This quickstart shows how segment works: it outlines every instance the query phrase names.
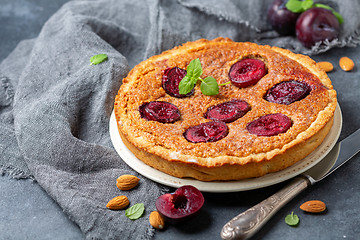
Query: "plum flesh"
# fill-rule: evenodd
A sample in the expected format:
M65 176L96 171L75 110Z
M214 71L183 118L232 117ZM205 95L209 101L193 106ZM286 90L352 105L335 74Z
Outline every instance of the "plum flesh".
M291 80L293 81L288 81L282 82L277 84L267 91L267 92L264 97L264 99L270 102L275 103L281 104L288 105L296 101L298 101L304 98L310 93L311 89L311 88L307 83Z
M217 121L222 121L228 123L232 122L245 115L250 109L250 105L246 102L242 100L232 100L227 102L226 102L213 106L209 107L204 115L205 118Z
M187 219L195 215L202 207L204 203L204 198L202 194L198 189L190 185L186 185L179 188L173 193L168 193L161 196L157 199L155 204L158 212L164 217L167 222L176 223Z
M283 114L279 113L274 113L276 114L271 114L265 115L256 119L248 124L246 128L250 132L248 133L254 134L258 136L274 136L285 132L292 126L292 122L290 118Z
M220 140L226 136L227 136L228 132L229 131L227 125L223 122L217 121L213 121L211 122L207 122L188 128L184 133L184 137L190 142L196 143L205 142L214 142Z
M170 103L162 101L153 101L146 103L142 104L139 108L140 116L145 119L149 121L157 121L163 123L172 123L180 119L180 112L178 108L174 105Z
M162 79L162 86L166 93L174 97L181 98L189 96L193 94L194 92L194 88L187 94L180 94L179 91L179 84L182 79L186 76L187 72L186 70L176 67L172 67L174 68L169 68L165 70Z
M240 88L244 88L255 84L266 74L266 67L264 62L258 59L254 59L248 58L250 59L243 59L239 61L232 65L230 69L228 74L229 78L233 85Z

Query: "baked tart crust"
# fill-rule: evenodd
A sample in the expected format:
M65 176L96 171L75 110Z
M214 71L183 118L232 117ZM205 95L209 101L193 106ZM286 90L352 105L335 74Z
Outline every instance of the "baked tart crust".
M147 59L134 67L123 81L115 100L114 110L119 133L125 145L141 160L148 165L173 176L182 178L189 177L204 181L227 180L237 180L261 176L287 168L308 155L318 147L331 129L335 109L337 104L336 93L326 73L318 67L314 61L308 57L277 47L263 46L247 42L235 42L226 38L218 38L213 40L202 39L184 44ZM201 93L198 83L192 95L182 98L172 97L162 88L162 80L165 69L176 67L186 69L191 60L200 58L203 70L202 77L213 76L219 84L229 82L228 72L232 65L241 59L252 58L259 59L265 63L267 72L256 84L242 88L229 84L219 87L219 95L207 96ZM211 121L203 116L209 107L238 98L247 102L252 107L244 116L227 124L229 131L227 136L215 142L204 142L194 143L187 140L183 133L190 127ZM304 98L287 105L270 102L264 99L264 95L274 86L279 83L292 80L304 82L310 86L311 92ZM291 119L292 125L286 132L271 136L259 136L248 132L246 125L262 116L275 113L282 113ZM143 119L139 112L140 105L153 101L164 101L177 106L181 114L180 119L172 123L164 123Z

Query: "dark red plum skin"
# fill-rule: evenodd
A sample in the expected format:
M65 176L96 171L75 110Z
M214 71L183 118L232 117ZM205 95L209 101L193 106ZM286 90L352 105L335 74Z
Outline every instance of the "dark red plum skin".
M286 4L288 0L274 0L269 6L267 13L267 18L273 29L279 33L279 34L284 36L289 35L295 35L295 29L296 21L300 14L298 13L294 13L289 10L286 8Z
M243 116L251 109L250 105L246 102L242 100L233 100L226 102L222 103L209 107L204 115L205 118L210 119L216 121L222 121L226 123L229 123L235 121Z
M262 60L249 58L247 59L243 59L235 63L231 66L228 74L230 80L233 85L240 88L244 88L255 84L267 73L265 64Z
M165 220L167 222L174 223L178 223L182 221L188 220L188 219L193 217L198 214L204 203L204 198L202 194L196 187L190 185L186 185L179 188L173 193L169 193L162 195L158 197L155 203L156 209Z
M149 102L142 104L139 108L139 112L141 117L149 121L155 121L163 123L172 123L180 119L181 115L181 114L178 108L173 104L167 102L161 101L151 101L153 102Z
M196 143L209 142L215 142L220 140L227 136L229 130L227 126L224 122L218 121L210 121L212 122L207 122L188 128L184 133L184 138L190 142Z
M180 98L188 97L194 93L194 88L187 94L180 94L179 91L179 85L180 81L184 78L187 73L187 71L181 68L175 67L171 68L169 68L164 71L162 79L162 86L166 93L173 97Z
M262 116L247 124L247 130L252 134L259 136L264 136L268 137L277 135L285 132L292 126L292 122L290 118L283 114L279 113L274 113L276 114L270 114Z
M270 102L275 103L281 104L288 105L296 101L298 101L306 97L311 92L311 88L307 83L291 80L293 81L288 81L282 82L277 84L267 91L266 95L265 93L264 99Z
M298 39L305 47L310 48L316 44L314 43L325 41L326 39L330 41L336 38L338 38L340 30L340 25L338 20L333 13L329 10L323 8L319 8L315 7L308 10L302 13L299 17L296 23L296 35Z

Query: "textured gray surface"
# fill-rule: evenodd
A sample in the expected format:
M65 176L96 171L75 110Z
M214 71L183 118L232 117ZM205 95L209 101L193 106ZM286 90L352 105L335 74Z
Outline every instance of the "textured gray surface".
M329 178L308 190L292 201L273 218L253 239L358 239L360 235L359 224L360 226L358 199L360 199L359 173L360 167L359 155ZM38 185L30 180L14 180L5 175L0 178L0 187L2 194L0 201L0 239L82 239L82 235L78 229L66 216L58 206ZM205 194L206 203L202 212L197 218L177 226L170 226L165 231L159 232L155 235L155 239L217 239L222 225L232 217L268 196L283 185L281 184L272 187L239 193L217 194ZM63 3L59 1L36 1L36 2L24 0L14 1L5 1L6 8L0 8L0 18L5 23L0 26L1 33L7 33L0 38L1 52L1 59L11 52L18 42L23 39L36 37L43 23ZM359 67L348 73L344 72L336 65L340 56L349 56L354 60L356 65L360 66L360 47L355 48L334 49L325 54L313 57L317 60L329 60L335 65L335 70L329 74L338 93L339 102L343 113L344 124L340 139L345 137L360 127L360 79ZM325 214L315 215L304 214L298 208L301 203L313 199L323 200L328 206L328 210ZM296 212L302 220L297 228L291 228L284 223L283 218L292 211ZM18 9L22 9L19 14Z

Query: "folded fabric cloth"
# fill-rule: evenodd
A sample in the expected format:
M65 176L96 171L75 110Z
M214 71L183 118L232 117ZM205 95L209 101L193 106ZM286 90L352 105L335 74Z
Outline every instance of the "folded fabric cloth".
M1 171L17 178L34 178L46 191L78 225L87 239L148 239L154 235L154 231L148 223L148 216L155 207L154 203L157 197L170 189L140 176L126 165L114 150L109 134L109 121L113 106L113 101L122 80L133 66L151 56L185 42L205 38L228 37L236 41L252 41L285 47L300 53L314 54L328 50L333 47L354 46L360 43L359 34L360 18L356 13L360 3L352 1L336 1L338 10L345 18L340 39L308 49L301 46L294 37L279 37L267 24L265 11L270 1L256 0L252 1L218 0L205 1L199 0L160 1L82 0L67 3L47 21L36 39L22 41L17 47L0 65L0 165ZM104 206L114 196L125 194L115 187L116 178L123 174L134 174L142 180L137 188L126 193L132 205L140 202L145 204L146 210L143 217L135 221L128 219L122 211L111 211ZM108 60L98 65L90 65L89 58L99 53L108 54Z

